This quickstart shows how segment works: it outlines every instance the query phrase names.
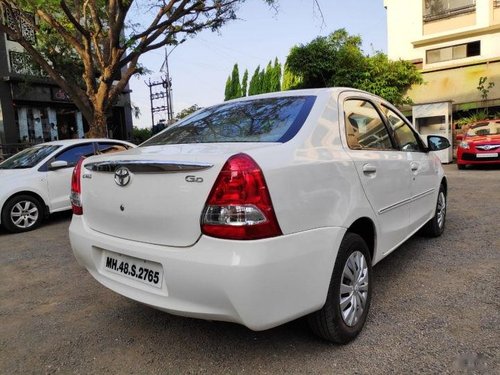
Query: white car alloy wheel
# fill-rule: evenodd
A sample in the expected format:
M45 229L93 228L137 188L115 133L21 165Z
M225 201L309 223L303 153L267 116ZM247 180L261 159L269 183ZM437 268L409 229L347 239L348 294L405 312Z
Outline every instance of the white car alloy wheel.
M43 207L39 200L32 196L28 195L20 195L12 198L7 202L2 212L2 224L11 232L25 232L34 229L39 226L43 218Z
M38 219L39 215L39 211L37 206L31 201L27 200L24 200L19 202L13 206L10 212L10 218L13 224L18 227L22 229L27 229L34 225Z
M340 289L340 296L339 300L342 317L347 326L352 327L358 323L365 309L368 295L368 268L366 260L363 254L359 251L354 251L346 261L342 275Z

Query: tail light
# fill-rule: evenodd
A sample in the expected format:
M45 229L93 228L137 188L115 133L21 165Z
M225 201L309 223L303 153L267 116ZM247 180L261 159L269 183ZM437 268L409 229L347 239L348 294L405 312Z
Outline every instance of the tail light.
M74 215L83 215L83 209L81 201L81 171L82 165L84 158L81 158L76 165L73 170L71 184L71 191L70 198L72 209Z
M228 159L220 172L207 200L202 216L201 228L203 233L210 236L227 239L250 240L274 237L282 234L272 204L268 189L261 169L251 157L245 154L237 154Z

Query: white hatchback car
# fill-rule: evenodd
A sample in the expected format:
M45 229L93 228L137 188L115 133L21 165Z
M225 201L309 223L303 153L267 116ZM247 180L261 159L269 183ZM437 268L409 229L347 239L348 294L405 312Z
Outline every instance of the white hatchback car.
M0 163L0 222L9 232L22 232L34 229L39 226L44 217L50 213L72 209L69 197L70 191L71 174L74 166L81 157L126 150L136 146L127 142L109 139L79 139L56 141L39 144L22 151Z
M432 152L450 146L444 137L430 136L426 145L401 113L394 107L378 97L354 89L334 88L282 92L234 100L199 111L148 140L138 148L116 155L91 157L76 165L72 183L73 218L70 227L70 238L75 258L103 285L127 297L172 314L240 323L254 330L264 330L308 314L312 329L323 338L343 344L355 338L364 325L369 308L372 288L371 267L423 227L433 236L441 235L445 224L447 182L440 161Z

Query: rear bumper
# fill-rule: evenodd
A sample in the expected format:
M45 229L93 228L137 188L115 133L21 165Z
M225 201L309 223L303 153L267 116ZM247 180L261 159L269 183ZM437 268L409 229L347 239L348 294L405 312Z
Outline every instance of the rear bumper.
M257 241L231 241L202 236L196 244L188 248L176 248L149 244L116 238L94 231L87 226L83 216L73 216L69 231L71 244L75 256L79 263L87 269L97 281L121 295L173 314L205 319L235 322L254 330L268 329L320 309L325 301L332 271L340 243L346 228L324 228ZM108 271L102 265L105 250L161 264L164 276L159 289Z

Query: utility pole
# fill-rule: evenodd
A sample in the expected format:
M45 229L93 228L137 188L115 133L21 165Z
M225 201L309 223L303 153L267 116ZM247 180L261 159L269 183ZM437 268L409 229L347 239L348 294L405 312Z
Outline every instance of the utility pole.
M149 81L144 83L149 87L150 93L151 116L152 126L153 127L158 124L155 121L155 114L160 113L166 113L166 126L170 125L173 121L173 112L172 89L172 80L170 76L168 62L168 58L169 54L165 48L165 59L159 71L166 73L160 80L155 81L147 80ZM162 121L156 121L159 123ZM165 120L165 118L161 120Z

